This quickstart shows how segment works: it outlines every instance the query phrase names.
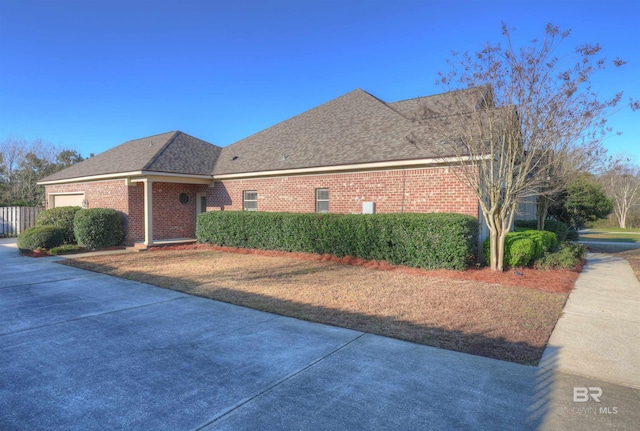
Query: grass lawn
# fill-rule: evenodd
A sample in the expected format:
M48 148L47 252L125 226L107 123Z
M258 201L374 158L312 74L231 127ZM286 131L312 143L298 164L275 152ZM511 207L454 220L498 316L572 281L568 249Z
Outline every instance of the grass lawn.
M147 252L75 258L62 263L69 265L282 315L368 332L433 346L525 364L537 365L577 275L570 271L541 272L525 269L522 276L512 273L497 274L482 270L433 272L400 268L381 270L332 262L318 256L312 260L291 254L281 253L274 255L229 253L202 245ZM543 290L554 281L565 287L556 292ZM523 286L537 284L540 288L516 286L520 282Z
M638 233L640 233L640 228L625 228L625 229L617 227L608 227L606 228L602 227L600 228L593 228L590 230L597 231L606 232L627 233L633 232Z
M612 242L619 242L640 243L640 234L635 233L612 232L600 230L591 230L587 232L580 232L579 236L581 240L595 241Z

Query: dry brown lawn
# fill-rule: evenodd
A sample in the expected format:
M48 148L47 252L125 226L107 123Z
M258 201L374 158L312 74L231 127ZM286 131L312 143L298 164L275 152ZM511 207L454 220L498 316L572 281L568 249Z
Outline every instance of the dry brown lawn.
M69 265L282 315L373 333L442 348L526 364L537 364L568 296L567 292L548 292L532 288L508 286L470 279L413 274L400 271L385 271L316 260L306 260L283 256L269 256L223 252L204 247L194 247L183 249L77 258L63 262Z

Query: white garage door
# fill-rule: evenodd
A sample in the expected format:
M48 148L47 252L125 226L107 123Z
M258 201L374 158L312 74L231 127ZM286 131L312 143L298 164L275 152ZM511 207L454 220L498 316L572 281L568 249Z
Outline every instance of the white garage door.
M53 207L74 206L81 206L84 199L84 194L67 194L63 195L53 195Z

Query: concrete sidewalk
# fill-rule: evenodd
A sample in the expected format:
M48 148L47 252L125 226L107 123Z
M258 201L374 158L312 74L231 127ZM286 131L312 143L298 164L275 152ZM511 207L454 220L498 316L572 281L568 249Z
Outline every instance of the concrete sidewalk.
M301 321L56 264L57 258L32 259L19 256L14 244L0 244L0 430L303 430L448 429L463 430L599 430L609 428L635 430L640 420L640 390L626 385L563 371L558 367L531 367L424 346L345 329ZM602 387L602 402L578 403L573 400L574 387ZM550 364L564 353L560 348L549 351Z
M543 356L540 367L551 368L577 375L595 378L640 389L640 284L627 260L606 254L593 253L588 255L587 264L580 275L549 341L548 347Z

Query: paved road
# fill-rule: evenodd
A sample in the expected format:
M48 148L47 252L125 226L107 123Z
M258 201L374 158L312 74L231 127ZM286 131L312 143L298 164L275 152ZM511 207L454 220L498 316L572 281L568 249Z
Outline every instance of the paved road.
M569 373L553 367L556 354L551 349L546 357L548 368L530 367L423 346L359 332L286 318L56 264L57 258L30 259L18 256L14 245L0 242L0 430L235 430L454 429L458 430L573 429L634 429L640 421L640 390L621 384ZM572 396L575 387L602 387L601 402L575 403Z

